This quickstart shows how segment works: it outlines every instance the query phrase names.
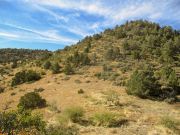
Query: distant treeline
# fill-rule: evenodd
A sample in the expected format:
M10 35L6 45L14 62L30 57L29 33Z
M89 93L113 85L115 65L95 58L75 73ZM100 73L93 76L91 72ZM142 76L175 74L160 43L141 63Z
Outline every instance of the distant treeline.
M39 50L23 49L14 49L7 48L3 49L0 49L0 63L5 63L17 61L31 60L38 59L45 59L52 55L52 52L47 50Z

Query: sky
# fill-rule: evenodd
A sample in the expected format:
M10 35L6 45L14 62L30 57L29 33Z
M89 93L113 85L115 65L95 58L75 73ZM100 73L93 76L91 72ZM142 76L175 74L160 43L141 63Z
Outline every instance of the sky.
M180 30L180 0L0 0L0 48L20 48L43 49L54 50L61 49L68 45L68 46L76 43L80 40L82 40L85 36L89 36L101 32L107 28L112 28L117 25L121 25L127 21L134 20L143 19L155 22L160 24L161 26L168 25L172 26L175 29Z

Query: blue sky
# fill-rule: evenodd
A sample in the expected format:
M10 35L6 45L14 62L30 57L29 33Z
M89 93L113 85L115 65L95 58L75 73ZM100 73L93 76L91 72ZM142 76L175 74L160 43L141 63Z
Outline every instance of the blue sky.
M67 45L71 45L74 44L86 36L91 35L95 33L100 32L107 28L111 28L118 24L118 25L122 24L128 20L144 19L156 22L163 26L164 25L169 25L178 30L180 29L180 0L0 0L0 48L22 48L45 49L54 50L62 48Z

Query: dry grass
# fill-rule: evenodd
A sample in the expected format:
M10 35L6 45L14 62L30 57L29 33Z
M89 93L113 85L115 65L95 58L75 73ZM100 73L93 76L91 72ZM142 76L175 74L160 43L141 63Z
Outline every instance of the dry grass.
M50 111L48 107L44 109L36 110L44 114L44 119L51 124L57 121L56 117L67 108L71 106L82 106L86 113L86 117L88 118L99 112L104 112L111 111L112 113L116 113L121 112L129 121L127 125L120 127L110 129L105 127L97 127L91 126L83 127L79 125L80 130L80 134L86 135L102 135L109 134L107 135L116 134L128 135L137 134L147 134L156 131L159 124L158 119L165 115L169 115L179 120L180 118L180 104L170 105L166 103L148 100L140 99L139 98L127 95L124 87L115 86L109 81L98 80L94 75L95 73L103 71L101 66L95 66L88 68L84 69L84 72L88 70L88 74L77 75L67 76L63 74L59 74L53 75L49 72L40 80L31 84L23 84L16 87L11 90L12 88L8 85L11 79L11 76L6 76L5 83L2 85L6 87L6 91L0 94L0 100L1 98L0 107L1 111L5 110L15 109L18 103L21 96L28 92L31 92L38 88L43 87L45 90L38 94L45 98L50 105L52 110L56 111ZM111 108L107 107L103 101L108 100L108 102L118 102L123 106L116 108ZM77 92L81 89L86 92L81 95ZM12 92L17 93L13 96L10 96ZM16 69L15 73L16 72L22 69ZM57 113L57 109L58 110L62 111ZM109 93L109 91L113 91L113 93ZM159 135L164 135L164 131L163 133Z

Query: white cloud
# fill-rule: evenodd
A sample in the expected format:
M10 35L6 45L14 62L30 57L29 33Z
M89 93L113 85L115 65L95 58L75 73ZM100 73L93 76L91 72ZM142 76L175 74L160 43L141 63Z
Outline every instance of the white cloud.
M90 14L99 15L105 18L105 21L109 23L109 25L113 25L125 20L137 18L136 17L142 18L145 17L151 19L155 19L159 17L165 17L162 12L164 12L164 10L167 6L169 2L165 1L166 0L158 1L153 0L151 1L141 1L143 0L133 1L127 0L125 4L123 1L116 2L118 1L111 1L113 2L112 6L111 4L107 4L107 2L102 0L87 0L89 1L83 0L25 0L28 2L32 4L37 4L35 5L54 7L62 9L74 10L78 11L82 11Z
M34 4L49 6L60 7L58 8L67 9L80 10L85 11L89 13L93 13L97 14L102 15L105 13L109 12L110 11L102 6L100 1L93 1L77 0L37 0L39 1L35 0L28 0L25 2L28 2Z
M11 27L17 30L14 31L13 30L8 32L4 33L0 32L0 36L5 36L12 39L21 40L40 40L44 42L56 42L56 43L58 42L63 43L61 42L68 43L74 43L78 41L77 39L67 38L69 37L61 36L62 35L58 34L58 31L54 30L45 30L47 31L36 30L32 29L19 26L11 24L6 24L6 25ZM11 34L12 32L13 31L13 33L15 34Z
M19 35L14 34L6 32L0 32L0 36L3 37L7 38L11 38L15 39L19 38Z
M66 22L69 20L67 17L60 15L56 13L51 10L49 10L49 9L39 5L33 5L33 7L37 10L44 12L45 12L50 15L54 17L56 20L58 22L62 20Z

